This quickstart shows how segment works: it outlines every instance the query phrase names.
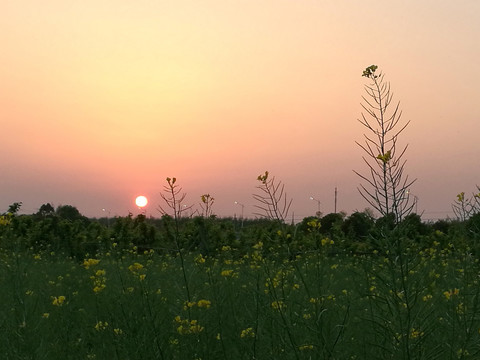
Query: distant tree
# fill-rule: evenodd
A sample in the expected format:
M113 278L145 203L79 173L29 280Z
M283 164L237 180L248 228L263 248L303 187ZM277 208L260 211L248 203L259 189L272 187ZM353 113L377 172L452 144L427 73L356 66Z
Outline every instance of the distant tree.
M72 221L81 219L85 218L83 216L75 206L69 205L61 205L57 207L56 211L56 215L61 218L64 219L68 220L72 220Z
M411 213L404 218L401 223L403 234L412 239L416 239L420 236L426 236L430 231L429 227L421 221L420 215L413 213Z
M360 239L364 239L368 237L375 223L373 218L369 214L362 212L354 212L344 221L342 225L342 229L345 234L352 239L356 240Z
M8 207L7 214L16 215L20 209L22 205L22 202L16 202L12 204Z
M320 220L321 224L321 232L323 233L327 233L331 232L332 229L337 226L340 227L342 226L344 220L344 216L342 214L338 213L329 213L321 218Z
M364 175L358 172L354 171L365 183L360 185L359 191L363 198L383 216L394 215L394 223L398 223L414 209L416 198L411 201L408 189L416 180L410 180L404 171L405 161L403 157L408 146L399 149L397 145L398 137L411 122L400 123L402 113L399 109L399 102L391 110L390 106L393 98L389 83L384 81L384 75L376 72L378 66L372 65L363 71L363 76L371 80L371 84L365 86L367 96L362 96L364 101L361 105L365 111L359 121L368 131L368 134L364 134L364 143L355 142L367 154L363 158L368 168L368 174Z
M49 216L54 214L55 213L55 209L54 208L50 203L46 203L46 204L41 205L36 215L43 217Z

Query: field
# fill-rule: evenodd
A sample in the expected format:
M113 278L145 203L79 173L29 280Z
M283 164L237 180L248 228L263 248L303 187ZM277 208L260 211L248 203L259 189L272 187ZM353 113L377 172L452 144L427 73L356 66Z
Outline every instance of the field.
M408 248L393 239L380 251L357 255L345 252L332 252L333 241L324 238L318 249L292 255L285 254L281 248L269 249L260 241L253 244L246 254L224 245L215 256L205 256L196 251L167 254L151 250L142 251L135 246L121 249L114 244L108 251L88 254L81 259L48 250L2 250L0 254L0 304L0 350L2 359L347 359L479 359L480 353L479 262L467 251L457 251L452 243L442 246L436 240L430 248Z

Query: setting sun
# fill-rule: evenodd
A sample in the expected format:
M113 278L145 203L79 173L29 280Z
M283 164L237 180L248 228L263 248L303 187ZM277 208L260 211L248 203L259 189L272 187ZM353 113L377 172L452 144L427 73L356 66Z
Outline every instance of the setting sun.
M142 208L146 206L148 202L148 199L144 196L137 196L135 200L135 204L140 208Z

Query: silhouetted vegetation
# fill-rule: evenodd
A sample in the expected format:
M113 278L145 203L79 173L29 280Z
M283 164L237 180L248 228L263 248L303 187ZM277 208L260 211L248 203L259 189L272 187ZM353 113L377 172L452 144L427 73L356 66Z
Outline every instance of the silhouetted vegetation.
M112 247L127 248L134 246L141 252L153 249L158 252L175 254L180 249L186 252L197 251L205 255L213 256L219 252L224 245L237 250L239 255L247 253L256 242L261 241L265 244L265 249L283 249L286 255L316 250L321 239L330 239L335 244L329 248L332 253L343 252L364 253L379 250L378 239L388 237L395 234L401 237L404 244L421 247L430 247L433 241L439 241L469 248L475 251L479 250L477 243L480 238L480 214L474 214L466 220L441 220L434 222L423 222L419 215L411 213L396 225L394 215L390 214L376 219L368 212L355 212L349 215L333 213L320 217L308 217L296 225L265 218L254 219L221 218L214 216L179 217L176 219L166 214L159 218L148 218L144 215L109 218L90 219L82 215L75 206L67 205L60 206L54 211L50 204L43 205L36 214L18 216L19 202L8 207L15 212L6 212L2 217L2 223L0 227L0 247L21 250L27 249L61 251L80 258L98 251L106 251Z

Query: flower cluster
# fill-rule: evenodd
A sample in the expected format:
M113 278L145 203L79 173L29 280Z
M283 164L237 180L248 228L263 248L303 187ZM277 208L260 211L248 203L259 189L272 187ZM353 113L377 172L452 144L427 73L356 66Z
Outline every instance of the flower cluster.
M240 336L242 338L253 338L255 337L255 333L253 329L254 328L249 327L241 331Z
M143 265L137 262L133 263L135 264L129 266L128 268L133 275L138 276L138 277L140 281L144 281L147 275L141 272L145 269Z
M187 310L196 306L199 308L203 308L207 309L210 308L211 304L211 301L203 299L202 299L197 302L195 301L185 301L184 303L183 310Z
M177 328L177 332L182 335L197 334L203 331L204 327L199 325L197 320L193 320L183 319L179 316L175 316L175 322L176 322L178 326Z
M85 259L83 263L83 266L86 268L84 269L89 269L89 267L97 265L100 261L100 260L89 258L91 259Z
M276 301L273 301L271 304L272 309L279 311L283 310L286 306L284 302L280 300Z
M66 297L64 296L59 296L57 297L53 297L52 300L52 304L55 306L61 306L65 303Z
M319 219L317 218L316 218L307 222L307 224L308 228L307 228L309 232L313 232L321 228L321 224Z
M132 273L136 273L143 269L144 268L143 265L137 262L133 263L135 264L129 266L128 268Z
M321 240L321 245L324 246L329 245L333 245L334 243L334 241L328 238L325 238Z
M98 321L96 325L94 326L95 330L99 331L104 330L109 326L108 322L106 322Z
M205 259L202 254L197 254L199 255L195 256L194 260L196 264L201 265L199 264L203 264L205 263Z
M447 300L450 300L452 296L455 296L459 294L459 289L455 288L456 289L446 291L443 293Z
M92 280L93 284L93 292L98 293L105 289L106 285L106 279L105 274L106 276L106 271L104 270L97 270L94 275L93 275L89 278Z
M230 277L233 278L238 278L238 273L231 269L226 269L228 270L222 270L220 274L222 276L226 278Z

